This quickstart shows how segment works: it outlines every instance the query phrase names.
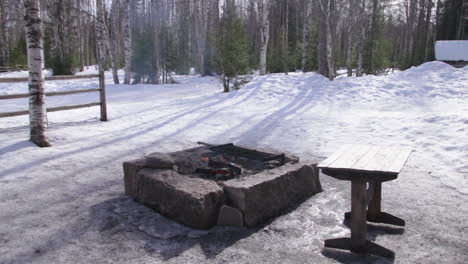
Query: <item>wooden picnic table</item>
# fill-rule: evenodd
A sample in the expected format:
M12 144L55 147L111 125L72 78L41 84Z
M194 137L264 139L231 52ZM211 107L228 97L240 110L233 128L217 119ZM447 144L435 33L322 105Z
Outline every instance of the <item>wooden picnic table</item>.
M393 180L397 178L412 151L410 148L376 146L345 144L317 166L325 174L341 180L351 181L351 212L345 213L345 218L351 219L351 238L345 238L329 239L325 241L325 247L342 249L360 253L368 253L385 257L394 258L394 252L367 240L367 225L366 221L379 223L383 223L401 226L405 226L405 221L390 214L381 211L381 202L382 182Z

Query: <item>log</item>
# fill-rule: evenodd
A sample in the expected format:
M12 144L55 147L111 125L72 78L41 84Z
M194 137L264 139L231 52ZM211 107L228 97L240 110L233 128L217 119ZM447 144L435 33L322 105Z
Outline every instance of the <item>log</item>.
M48 92L47 91L46 96L59 96L66 95L83 93L96 92L100 91L99 87L94 89L89 89L77 90L58 92ZM28 98L29 96L29 94L13 94L11 95L2 95L0 96L0 100L17 99L24 98Z
M90 107L100 105L102 104L100 102L96 102L94 103L82 104L78 105L64 106L49 108L47 108L47 112L51 112L67 110L82 108ZM7 117L11 117L16 116L25 115L29 114L29 110L24 110L22 111L8 112L4 113L0 113L0 118Z
M71 75L55 76L45 77L46 82L47 81L60 80L69 80L82 79L97 78L101 75L97 74L94 74L90 75ZM0 81L0 83L4 83L23 82L28 82L28 78L1 78Z

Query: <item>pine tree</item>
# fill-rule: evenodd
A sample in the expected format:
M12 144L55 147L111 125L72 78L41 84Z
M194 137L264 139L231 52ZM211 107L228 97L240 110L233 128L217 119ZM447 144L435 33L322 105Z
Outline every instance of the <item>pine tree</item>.
M223 74L223 78L224 92L229 92L230 88L230 84L237 75L246 71L249 63L248 52L248 45L246 33L241 19L236 12L235 1L231 0L227 0L224 8L224 12L220 22L220 29L218 45L219 49L219 59Z

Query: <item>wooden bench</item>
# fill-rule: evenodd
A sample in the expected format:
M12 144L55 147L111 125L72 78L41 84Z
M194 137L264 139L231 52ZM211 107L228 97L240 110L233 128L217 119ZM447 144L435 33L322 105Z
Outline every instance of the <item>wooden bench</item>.
M412 151L411 149L398 147L386 147L348 144L343 146L322 162L317 166L325 174L341 180L351 181L351 212L345 213L345 218L351 218L351 238L345 238L329 239L325 241L325 247L342 249L360 253L368 253L385 257L394 258L394 252L367 240L367 226L366 221L373 222L390 224L400 226L405 226L405 221L397 217L381 211L381 200L382 182L393 180L397 178Z

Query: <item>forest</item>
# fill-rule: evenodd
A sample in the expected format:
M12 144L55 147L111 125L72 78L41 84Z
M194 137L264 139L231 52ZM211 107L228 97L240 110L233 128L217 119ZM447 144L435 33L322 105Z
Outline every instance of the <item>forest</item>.
M240 263L336 264L341 263L468 263L468 0L0 0L0 264L99 263Z
M332 80L336 77L338 69L347 69L347 75L380 74L395 68L405 69L434 59L434 41L468 39L468 1L461 0L232 0L39 0L44 42L45 67L51 69L54 75L69 75L97 63L103 69L112 69L115 83L135 84L140 83L174 83L172 75L193 73L222 76L226 92L235 81L236 76L257 71L262 75L268 72L317 71ZM1 0L0 5L0 67L15 67L27 64L27 56L23 0ZM125 69L125 80L119 80L117 69Z

